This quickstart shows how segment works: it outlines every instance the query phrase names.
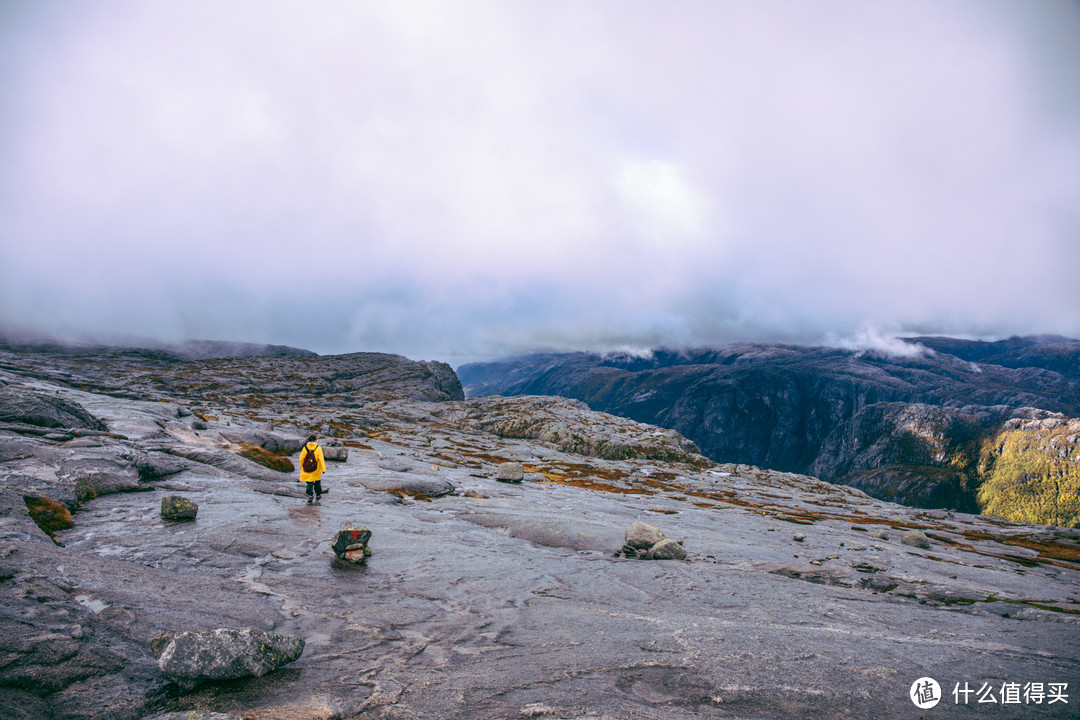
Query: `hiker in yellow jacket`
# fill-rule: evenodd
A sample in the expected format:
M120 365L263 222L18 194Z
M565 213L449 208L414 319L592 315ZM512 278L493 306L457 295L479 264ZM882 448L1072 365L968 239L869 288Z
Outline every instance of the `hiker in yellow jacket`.
M317 443L316 435L311 435L307 438L307 442L302 450L300 458L301 464L301 481L306 483L305 491L308 496L307 503L312 503L313 499L319 501L324 491L321 486L321 476L326 469L323 450Z

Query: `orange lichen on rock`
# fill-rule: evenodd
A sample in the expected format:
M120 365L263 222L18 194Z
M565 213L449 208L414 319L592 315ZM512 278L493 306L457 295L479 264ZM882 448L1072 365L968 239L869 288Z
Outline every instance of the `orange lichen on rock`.
M47 497L39 496L26 496L24 501L30 516L42 531L48 534L50 538L54 538L54 533L61 530L71 529L74 525L70 511L63 505Z
M281 472L291 472L295 470L295 466L289 458L279 456L261 447L247 443L240 443L242 449L237 453L241 456L265 467Z

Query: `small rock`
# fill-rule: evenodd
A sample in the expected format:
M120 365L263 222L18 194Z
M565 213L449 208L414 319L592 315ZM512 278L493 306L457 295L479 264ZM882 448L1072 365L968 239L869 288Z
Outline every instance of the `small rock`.
M884 569L868 562L860 562L852 565L853 569L859 572L866 573L873 573L880 572Z
M806 536L801 533L797 533L793 535L793 540L797 542L802 542L804 541Z
M161 503L161 516L167 520L192 520L196 518L198 510L198 504L185 497L177 495L170 495L162 498Z
M351 523L346 523L339 529L331 546L338 559L354 564L363 564L371 553L367 545L372 534L370 530L365 527Z
M191 424L192 429L198 431L204 431L208 429L208 424L200 419L194 419Z
M495 480L506 482L522 482L524 475L524 468L522 464L517 462L506 462L497 466Z
M463 495L466 497L482 499L488 497L483 494L473 489L469 489L464 491Z
M666 538L665 533L654 526L638 521L636 521L629 526L625 532L625 544L636 550L648 550Z
M931 544L929 539L923 531L919 530L909 530L903 535L901 542L904 544L924 549L930 548Z
M873 537L883 540L888 540L889 536L887 533L881 530L873 532Z
M670 539L664 539L652 546L645 555L645 559L652 560L662 560L666 559L685 560L687 556L686 551L680 543Z

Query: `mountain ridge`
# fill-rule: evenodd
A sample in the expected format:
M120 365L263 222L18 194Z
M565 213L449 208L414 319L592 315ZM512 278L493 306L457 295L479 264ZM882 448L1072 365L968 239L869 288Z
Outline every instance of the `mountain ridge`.
M1080 415L1080 341L1054 336L1015 338L991 343L930 336L905 339L912 353L900 355L874 350L756 343L685 350L659 349L650 354L539 354L489 363L465 365L457 370L468 395L557 395L585 401L590 408L677 430L700 447L704 455L717 462L736 462L813 475L859 487L875 497L925 507L978 508L977 495L988 453L983 447L1013 419L1033 419L1041 413L1069 417Z

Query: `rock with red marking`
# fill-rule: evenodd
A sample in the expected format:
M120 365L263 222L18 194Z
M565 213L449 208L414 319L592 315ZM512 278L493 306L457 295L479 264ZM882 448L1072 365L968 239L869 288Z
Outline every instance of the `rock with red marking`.
M365 527L346 522L338 531L331 547L338 559L354 564L363 564L372 551L366 546L372 534L370 530Z

